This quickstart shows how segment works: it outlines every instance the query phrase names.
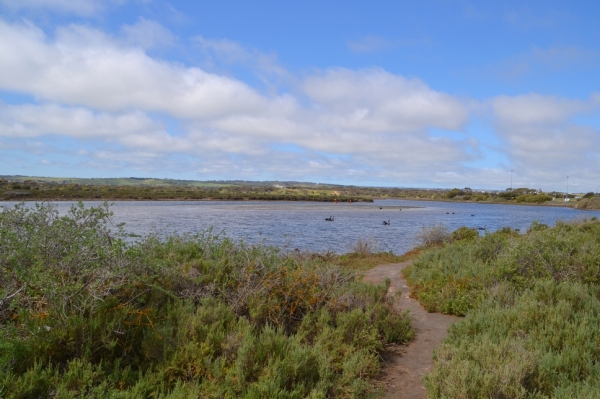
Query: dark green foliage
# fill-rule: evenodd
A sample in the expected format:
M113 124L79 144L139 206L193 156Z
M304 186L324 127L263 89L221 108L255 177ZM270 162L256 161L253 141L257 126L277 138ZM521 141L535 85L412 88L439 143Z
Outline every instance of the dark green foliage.
M161 241L152 236L133 244L125 244L117 226L112 226L108 206L86 209L80 204L61 217L51 205L20 206L0 212L0 398L62 398L215 397L271 397L294 398L317 397L365 397L377 391L369 380L379 372L379 353L386 342L407 342L413 335L407 315L398 315L386 295L387 285L372 286L357 282L352 271L345 271L317 257L300 258L283 254L275 247L248 246L208 232L195 236L180 236Z

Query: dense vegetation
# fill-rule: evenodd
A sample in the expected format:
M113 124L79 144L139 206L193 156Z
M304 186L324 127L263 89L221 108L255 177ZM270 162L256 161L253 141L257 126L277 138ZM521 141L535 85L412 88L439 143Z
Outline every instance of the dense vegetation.
M591 196L587 197L582 198L582 200L577 203L576 208L579 209L600 209L600 197L598 196Z
M473 230L462 228L445 238L446 243L425 251L406 272L414 294L428 310L466 316L453 325L446 340L435 352L435 367L426 379L429 397L441 398L599 398L600 391L600 221L594 219L570 223L558 222L554 228L534 222L526 234L521 235L507 228L481 237ZM424 233L425 237L440 233L439 228Z
M282 187L277 185L221 184L212 183L200 186L193 184L186 185L169 183L161 184L124 184L120 185L106 184L83 184L68 182L61 183L30 180L19 182L4 180L0 179L0 199L26 200L271 200L341 202L353 202L372 201L372 199L354 192L346 191L341 192L330 187L313 188L309 187Z
M274 247L252 246L207 232L196 236L175 236L162 241L150 236L129 244L120 226L112 226L108 206L85 208L81 203L61 217L51 205L17 206L0 212L0 398L185 398L192 397L215 398L289 398L370 397L378 392L371 380L380 370L380 354L387 343L407 342L413 334L407 315L395 313L385 285L376 286L360 283L352 270L333 265L329 256L301 253L286 254ZM361 255L343 260L354 263Z
M544 193L541 189L519 188L496 191L473 190L468 187L461 189L455 188L451 190L442 189L399 188L347 186L328 184L268 181L262 182L238 181L198 181L143 178L77 179L46 178L18 176L0 176L0 200L170 200L278 200L297 201L350 202L371 201L375 199L406 199L472 202L538 204L570 206L587 209L600 209L599 196L593 193L587 193L584 197L556 192ZM575 201L565 202L566 197Z

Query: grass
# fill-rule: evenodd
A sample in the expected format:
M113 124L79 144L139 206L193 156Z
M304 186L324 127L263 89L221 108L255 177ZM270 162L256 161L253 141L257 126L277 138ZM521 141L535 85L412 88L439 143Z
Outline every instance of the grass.
M398 263L405 260L404 256L399 256L389 252L382 252L371 254L367 254L352 252L354 253L345 254L337 256L337 258L333 260L334 263L339 265L345 269L363 271L371 269L378 265L392 263Z
M452 325L447 338L434 354L434 368L425 379L429 397L442 398L595 398L600 397L600 242L600 222L594 218L571 223L558 222L553 228L535 222L523 236L507 228L482 237L470 236L464 231L449 238L445 244L425 250L405 273L414 294L428 310L464 316L462 320Z
M5 398L189 398L267 398L353 398L374 397L380 392L373 380L381 368L380 355L387 343L407 343L414 334L407 315L395 313L385 284L375 286L361 283L353 269L341 267L326 256L307 256L301 253L285 254L275 247L246 245L208 231L198 235L174 236L161 240L151 235L135 243L125 242L122 226L113 226L109 206L86 208L81 203L61 217L52 206L38 203L34 209L19 205L0 212L0 397Z

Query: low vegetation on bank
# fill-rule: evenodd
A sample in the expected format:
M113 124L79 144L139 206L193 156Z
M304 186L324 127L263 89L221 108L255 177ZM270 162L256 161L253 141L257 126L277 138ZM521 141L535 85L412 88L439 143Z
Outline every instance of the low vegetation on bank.
M468 187L461 189L438 189L363 187L327 184L292 182L210 181L198 181L142 178L80 179L69 179L16 176L0 176L0 200L30 200L34 201L49 200L193 200L250 200L344 202L371 202L376 199L436 200L462 202L506 203L568 206L583 209L600 209L600 196L591 192L582 196L556 192L543 192L539 189L522 188L508 189L500 191L473 190Z
M284 398L369 397L377 394L378 387L371 382L380 371L380 355L386 344L408 342L414 334L407 315L395 313L385 284L376 286L361 283L354 270L341 267L326 256L297 253L286 254L274 247L249 245L207 232L193 236L176 236L163 239L151 236L130 243L119 226L112 225L108 206L85 208L81 203L62 216L51 205L17 206L0 212L0 398L184 398L193 397L216 398Z
M591 210L600 209L600 196L595 196L593 197L583 198L579 201L577 202L576 207L578 209L586 210L587 209Z
M35 180L11 181L0 179L0 199L9 200L32 200L36 201L49 200L165 200L258 200L281 201L358 202L372 202L372 198L352 191L339 191L339 187L329 187L301 186L284 187L279 185L222 183L188 184L175 184L171 182L160 184L154 180L149 184L102 184L67 182L39 181Z
M508 228L480 237L477 231L464 227L430 245L406 272L413 294L428 310L463 316L462 320L453 325L446 340L434 353L435 366L426 379L429 398L599 398L600 391L600 221L593 219L570 223L559 222L553 228L534 222L525 235Z

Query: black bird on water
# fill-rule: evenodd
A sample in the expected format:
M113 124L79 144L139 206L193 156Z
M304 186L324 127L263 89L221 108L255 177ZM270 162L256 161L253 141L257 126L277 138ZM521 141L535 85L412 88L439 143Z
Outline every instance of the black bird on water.
M485 227L478 227L478 230L486 230L486 226L488 225L483 226Z
M390 223L391 225L390 220L386 221L382 221L384 222L381 224L386 225L390 225Z
M329 217L324 219L327 221L334 221L334 217L332 216Z

